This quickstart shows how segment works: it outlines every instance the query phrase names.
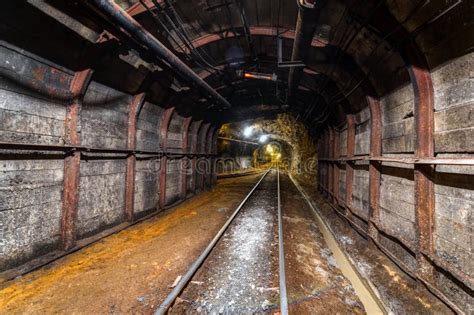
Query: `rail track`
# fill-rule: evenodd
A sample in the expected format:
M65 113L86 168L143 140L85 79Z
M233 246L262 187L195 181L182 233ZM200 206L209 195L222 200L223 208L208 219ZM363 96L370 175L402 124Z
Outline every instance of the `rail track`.
M231 289L234 293L242 288L248 291L247 286L242 286L239 282L245 282L245 267L240 274L241 278L231 284L227 282L227 276L223 277L219 270L214 270L215 266L230 264L239 265L233 252L232 244L227 243L227 239L231 238L230 234L236 235L245 234L247 228L261 224L266 225L259 230L268 230L277 231L278 246L275 246L273 238L263 246L249 242L245 239L240 240L244 244L249 243L249 247L254 247L252 256L258 256L258 251L265 251L260 256L278 256L278 263L272 265L270 275L278 267L278 283L272 281L277 287L278 297L272 296L273 302L271 306L272 311L277 310L284 315L288 314L288 303L286 277L285 271L284 234L282 218L282 210L280 192L280 168L276 167L267 170L244 198L214 237L185 273L179 280L160 306L156 309L155 314L166 314L172 305L174 311L178 312L172 304L187 291L191 282L198 283L203 281L196 281L199 277L198 272L202 266L208 273L208 277L201 275L201 280L205 279L214 285L213 290L219 290L227 286L238 286L237 290ZM268 211L267 215L271 216L270 224L261 223L258 217L248 217L251 211L258 213ZM291 178L296 188L309 205L313 212L317 212L306 195L295 181ZM271 309L233 309L232 313L264 311ZM220 302L232 304L231 298L232 294L221 294ZM364 302L365 308L377 314L382 313L378 307L367 307L368 303ZM224 261L221 256L225 256L221 249L226 248L232 257ZM246 216L247 226L235 231L236 226L240 225ZM187 301L198 309L201 302ZM353 279L360 275L352 273L351 282L360 281L360 279ZM365 285L359 285L359 290L356 283L356 291L364 290ZM269 174L273 177L263 185L262 184ZM369 299L373 299L374 293L370 294L363 293ZM243 299L243 295L236 293L236 299ZM225 278L220 282L215 283L215 278ZM263 260L255 260L252 264L260 264ZM229 301L222 299L222 295L229 296ZM271 193L261 194L266 190ZM331 248L334 253L338 248ZM323 230L326 241L328 237ZM326 229L318 222L319 227ZM263 238L261 234L255 238ZM278 255L272 254L278 250ZM268 203L268 210L264 209ZM334 240L329 243L335 244ZM270 259L274 261L275 257Z
M260 188L261 184L267 176L272 170L276 172L277 185L277 191L275 192L275 196L278 200L277 204L278 228L278 255L279 277L280 313L283 314L288 314L288 305L286 291L285 266L283 240L283 231L281 213L279 173L278 167L268 169L260 178L250 191L241 202L207 246L193 263L187 271L176 284L173 289L158 308L156 309L155 314L165 314L173 304L193 278L193 277L225 234L229 227L240 213L249 200L254 196L256 191Z

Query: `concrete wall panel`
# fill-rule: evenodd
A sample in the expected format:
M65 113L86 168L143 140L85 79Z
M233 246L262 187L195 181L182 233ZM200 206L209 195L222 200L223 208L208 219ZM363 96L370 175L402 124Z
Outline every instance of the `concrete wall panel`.
M58 247L60 239L60 226L62 199L63 162L60 158L31 160L26 159L14 160L3 160L0 164L0 271L31 259Z
M412 85L408 85L401 88L384 97L380 101L382 122L382 151L384 154L391 153L410 153L414 151L414 122L413 118L414 104L414 97Z
M81 161L81 169L79 203L77 222L77 234L79 239L85 237L92 235L108 227L118 224L124 220L124 209L125 175L126 163L124 159L117 160L99 159L93 160Z
M157 151L159 148L159 122L164 109L154 104L147 102L145 102L140 113L137 121L137 125L136 142L137 150L150 151Z
M84 97L84 102L81 117L81 134L83 146L118 149L127 147L128 110L132 100L131 96L92 81Z

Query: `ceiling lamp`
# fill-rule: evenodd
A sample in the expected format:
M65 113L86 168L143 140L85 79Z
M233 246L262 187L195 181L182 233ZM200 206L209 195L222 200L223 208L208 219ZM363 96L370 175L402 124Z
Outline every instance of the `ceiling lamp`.
M244 137L249 138L253 133L253 128L252 126L248 126L244 129L243 133Z

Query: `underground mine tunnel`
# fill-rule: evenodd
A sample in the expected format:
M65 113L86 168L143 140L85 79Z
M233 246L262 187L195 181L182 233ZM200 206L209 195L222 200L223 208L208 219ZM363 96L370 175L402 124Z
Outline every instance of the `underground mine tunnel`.
M0 314L474 314L474 1L468 0L33 0L3 0L0 17Z

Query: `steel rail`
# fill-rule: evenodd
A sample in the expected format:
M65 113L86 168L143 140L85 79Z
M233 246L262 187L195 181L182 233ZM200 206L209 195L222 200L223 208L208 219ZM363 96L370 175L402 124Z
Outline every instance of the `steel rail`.
M412 271L412 269L405 263L398 258L376 239L363 229L339 210L332 204L325 199L323 200L340 216L348 222L350 226L354 227L355 230L365 238L371 240L381 252L407 275L414 280L418 280L434 295L450 308L458 314L466 314L442 292L426 279ZM459 281L463 282L463 277L459 278L459 273L456 273L430 254L422 253L438 267L449 273ZM381 229L376 225L374 226L381 232L389 236L394 238L403 245L407 246L409 250L413 252L413 249L409 247L399 238ZM328 192L320 183L319 185L322 189ZM346 208L353 213L352 208L348 207ZM468 287L470 287L468 282Z
M230 138L226 137L218 137L218 139L228 141L243 143L247 144L256 145L261 145L261 143L257 142L243 140Z
M279 168L277 165L277 185L278 207L278 228L279 250L279 271L280 305L280 313L283 315L288 315L288 302L286 284L285 259L284 252L283 233L282 212L281 208L280 185L280 175Z
M336 237L334 232L324 219L321 217L319 208L315 206L303 187L290 175L290 179L309 207L314 215L317 224L327 244L331 243L334 244L333 252L338 251L340 252L341 262L343 264L347 264L347 268L345 272L343 268L340 269L352 284L356 292L363 304L369 314L388 314L388 308L379 297L373 284L360 273L345 251ZM328 202L328 203L332 208L334 206ZM348 220L348 217L343 216Z
M269 172L270 172L271 168L269 168L242 201L231 216L229 218L211 241L178 282L171 292L169 294L162 303L156 310L154 314L157 315L162 315L166 313L169 308L184 288L189 282L220 239L234 219L251 196Z

